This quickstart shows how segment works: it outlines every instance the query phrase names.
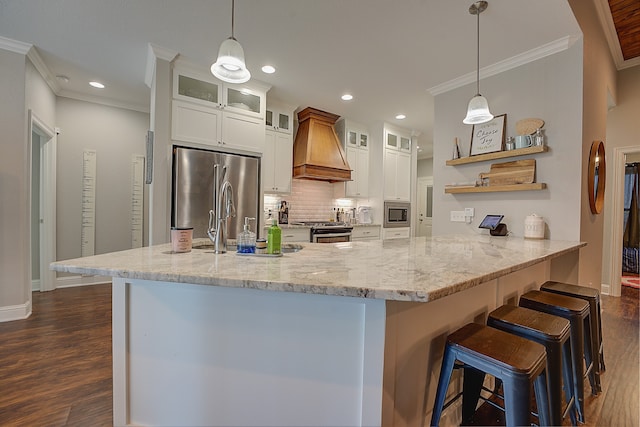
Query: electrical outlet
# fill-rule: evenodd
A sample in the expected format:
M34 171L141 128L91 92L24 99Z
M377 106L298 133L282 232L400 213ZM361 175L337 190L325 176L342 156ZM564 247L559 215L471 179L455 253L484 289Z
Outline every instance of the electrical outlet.
M453 222L465 222L465 211L451 211L450 214L450 221Z
M474 216L474 208L465 208L464 212L466 217L470 217L473 218Z

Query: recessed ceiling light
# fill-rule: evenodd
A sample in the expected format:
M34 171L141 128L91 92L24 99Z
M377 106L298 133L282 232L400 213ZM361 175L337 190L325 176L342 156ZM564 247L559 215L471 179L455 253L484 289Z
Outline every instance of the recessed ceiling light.
M353 99L353 96L350 94L346 93L341 96L341 99L345 101L349 101Z
M396 119L401 120L405 119L407 117L403 114L399 114L395 116Z
M276 69L272 66L270 65L266 65L261 68L263 72L267 74L271 74L275 73Z
M92 81L88 83L92 86L92 87L101 89L105 88L104 84L101 83L96 81Z

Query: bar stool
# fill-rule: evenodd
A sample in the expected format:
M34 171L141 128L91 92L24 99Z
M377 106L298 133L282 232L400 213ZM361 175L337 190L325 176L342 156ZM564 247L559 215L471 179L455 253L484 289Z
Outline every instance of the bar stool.
M590 306L590 314L592 322L592 336L594 364L597 372L599 391L601 391L599 379L599 374L606 370L604 361L600 299L600 293L597 289L576 285L552 281L547 281L541 286L540 290L542 291L555 293L582 299L588 301Z
M574 391L577 401L578 420L584 424L584 381L585 371L582 361L583 356L585 360L593 394L597 394L597 390L593 370L593 362L591 354L591 344L589 304L584 300L552 293L533 290L521 295L519 302L519 306L566 318L571 324L570 332L572 371L574 382ZM585 346L584 340L589 340Z
M540 425L549 425L548 406L548 399L546 387L546 356L544 347L538 343L486 326L473 323L469 323L451 334L447 338L431 421L431 426L438 426L444 408L460 396L460 393L445 405L445 399L451 376L456 361L461 362L464 369L463 379L462 406L463 423L472 420L479 398L485 374L489 374L502 381L504 389L504 409L507 426L530 425L531 386L533 382Z
M560 317L522 307L504 305L491 312L488 316L487 325L539 343L545 347L546 353L546 360L547 384L549 400L549 412L551 425L560 426L563 418L568 412L573 426L577 425L576 410L571 363L570 334L570 321ZM564 415L562 409L562 379L564 380L565 398L567 403L567 407Z

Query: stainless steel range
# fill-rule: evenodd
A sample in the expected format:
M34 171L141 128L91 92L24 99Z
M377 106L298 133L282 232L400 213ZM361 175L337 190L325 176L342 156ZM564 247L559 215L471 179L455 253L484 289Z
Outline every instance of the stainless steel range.
M300 222L290 223L293 225L304 225L310 227L310 242L319 243L328 243L347 242L351 241L351 235L353 226L347 223L341 222L321 222L314 221L310 222Z

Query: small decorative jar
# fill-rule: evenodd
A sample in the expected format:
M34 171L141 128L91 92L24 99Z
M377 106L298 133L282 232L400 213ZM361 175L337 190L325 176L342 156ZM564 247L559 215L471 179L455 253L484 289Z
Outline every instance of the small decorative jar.
M255 253L258 254L267 254L267 243L266 239L258 239L256 240Z
M545 231L545 223L543 217L539 216L535 214L531 214L525 218L524 229L524 238L531 239L544 239Z

